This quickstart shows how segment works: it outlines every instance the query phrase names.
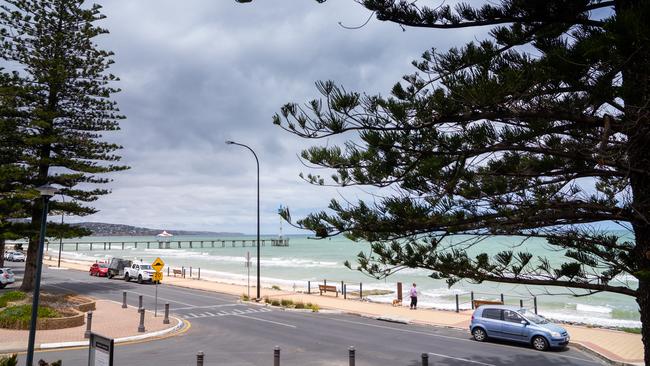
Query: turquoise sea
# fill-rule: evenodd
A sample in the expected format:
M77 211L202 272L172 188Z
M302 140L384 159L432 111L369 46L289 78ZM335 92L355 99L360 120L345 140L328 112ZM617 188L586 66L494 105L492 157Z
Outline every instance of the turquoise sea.
M503 292L506 303L516 305L522 300L526 307L533 307L532 295L536 295L539 313L554 320L614 327L640 327L638 307L633 298L616 294L602 293L584 297L574 297L569 289L563 288L514 285L493 283L473 284L462 282L449 289L444 281L431 279L428 271L420 269L405 269L383 280L373 279L362 273L346 268L343 264L347 259L354 265L357 253L370 250L368 244L353 242L341 237L324 240L310 239L306 236L288 236L290 242L288 247L272 247L268 242L261 249L261 277L264 286L277 285L284 289L306 291L308 281L312 281L312 288L316 287L315 282L326 280L331 284L345 282L349 292L358 290L359 283L363 283L363 290L382 289L396 291L396 282L403 282L405 295L411 283L416 282L420 291L419 306L451 310L455 308L455 295L459 294L461 308L470 308L470 292L474 291L476 299L498 299ZM156 237L88 237L63 242L89 241L100 243L106 242L151 241L150 249L141 243L137 249L127 243L124 251L120 249L121 245L113 245L112 250L103 251L103 244L95 244L92 252L88 250L88 245L82 245L77 253L72 245L64 245L63 257L72 260L103 260L114 257L151 261L160 256L171 268L192 267L195 277L200 266L202 279L245 285L247 281L246 254L250 252L252 263L250 271L251 284L255 282L255 248L250 245L255 236L227 237L176 236L171 239L185 241L182 250L172 243L171 249L158 249ZM544 240L530 239L522 244L518 238L488 238L478 246L466 249L471 253L489 248L489 254L510 248L528 250L534 254L546 256L553 262L561 261L561 253L551 250ZM239 242L235 248L228 241L223 249L220 242L212 249L210 240L249 240L245 248ZM389 303L397 296L393 294L368 297L372 301ZM51 238L47 255L57 256L58 240ZM623 276L620 281L634 288L637 284L631 276ZM195 243L191 250L186 242L191 240ZM275 238L271 236L262 236L262 240ZM199 247L199 241L204 241L204 248Z

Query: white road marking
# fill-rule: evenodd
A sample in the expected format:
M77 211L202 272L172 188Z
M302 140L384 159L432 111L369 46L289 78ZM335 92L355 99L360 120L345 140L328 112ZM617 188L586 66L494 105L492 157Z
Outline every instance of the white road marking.
M233 316L241 317L243 318L255 320L259 321L266 322L278 325L292 328L296 328L296 326L289 324L282 323L264 319L257 318L249 316L237 314L233 314Z
M188 314L191 318L195 318L199 317L199 316L193 313L188 313Z
M217 308L226 307L240 306L241 304L234 303L230 303L231 304L206 305L204 306L193 306L185 307L173 308L173 310L183 310L196 309L200 309L204 308L209 309Z
M497 366L497 365L485 363L468 359L450 356L435 353L429 352L427 354L442 358L446 358L465 362L487 366Z
M326 318L330 320L354 324L365 325L365 326L392 330L402 332L408 333L419 334L435 337L476 343L473 340L465 338L461 338L436 334L420 331L405 329L366 323L334 318L330 317ZM588 362L596 364L602 364L602 362L596 360L577 357L565 355L556 354L552 353L547 353L548 356L572 359L582 361ZM485 345L490 345L498 347L519 348L520 347L490 343L481 343Z

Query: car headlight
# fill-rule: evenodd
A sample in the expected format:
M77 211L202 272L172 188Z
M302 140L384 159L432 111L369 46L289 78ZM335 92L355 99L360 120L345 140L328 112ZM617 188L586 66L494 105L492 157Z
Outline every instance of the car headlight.
M562 337L560 333L558 332L550 332L551 336L555 338L559 338Z

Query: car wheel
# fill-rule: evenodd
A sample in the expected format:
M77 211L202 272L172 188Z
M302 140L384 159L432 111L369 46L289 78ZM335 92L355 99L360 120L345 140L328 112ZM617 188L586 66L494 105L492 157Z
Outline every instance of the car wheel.
M124 275L124 279L127 283L128 282L130 281L130 277L129 277L128 273Z
M113 275L109 274L107 276L108 279L112 279L113 277Z
M143 276L139 275L137 281L138 284L142 284L143 280L142 281L142 277Z
M532 339L532 343L533 347L534 348L539 351L544 351L548 349L549 347L548 341L542 336L537 336Z
M0 289L2 289L6 287L6 284L4 284L0 283Z
M487 335L484 329L477 327L472 332L473 337L475 341L481 342L485 341L487 339Z

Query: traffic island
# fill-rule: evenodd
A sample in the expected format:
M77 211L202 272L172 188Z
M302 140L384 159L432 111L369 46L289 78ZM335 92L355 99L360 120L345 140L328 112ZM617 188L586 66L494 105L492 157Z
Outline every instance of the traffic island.
M92 331L106 337L115 339L115 343L125 342L159 337L173 332L182 328L184 324L180 319L171 318L170 324L164 324L162 316L154 317L153 312L145 311L144 322L145 332L139 332L140 320L140 314L137 308L132 307L122 308L120 303L107 300L95 300L95 307L92 318ZM36 349L44 349L61 348L88 345L88 340L84 337L87 330L87 325L84 321L81 325L64 329L38 330L36 334ZM0 354L25 351L27 349L29 330L0 329L0 350Z

